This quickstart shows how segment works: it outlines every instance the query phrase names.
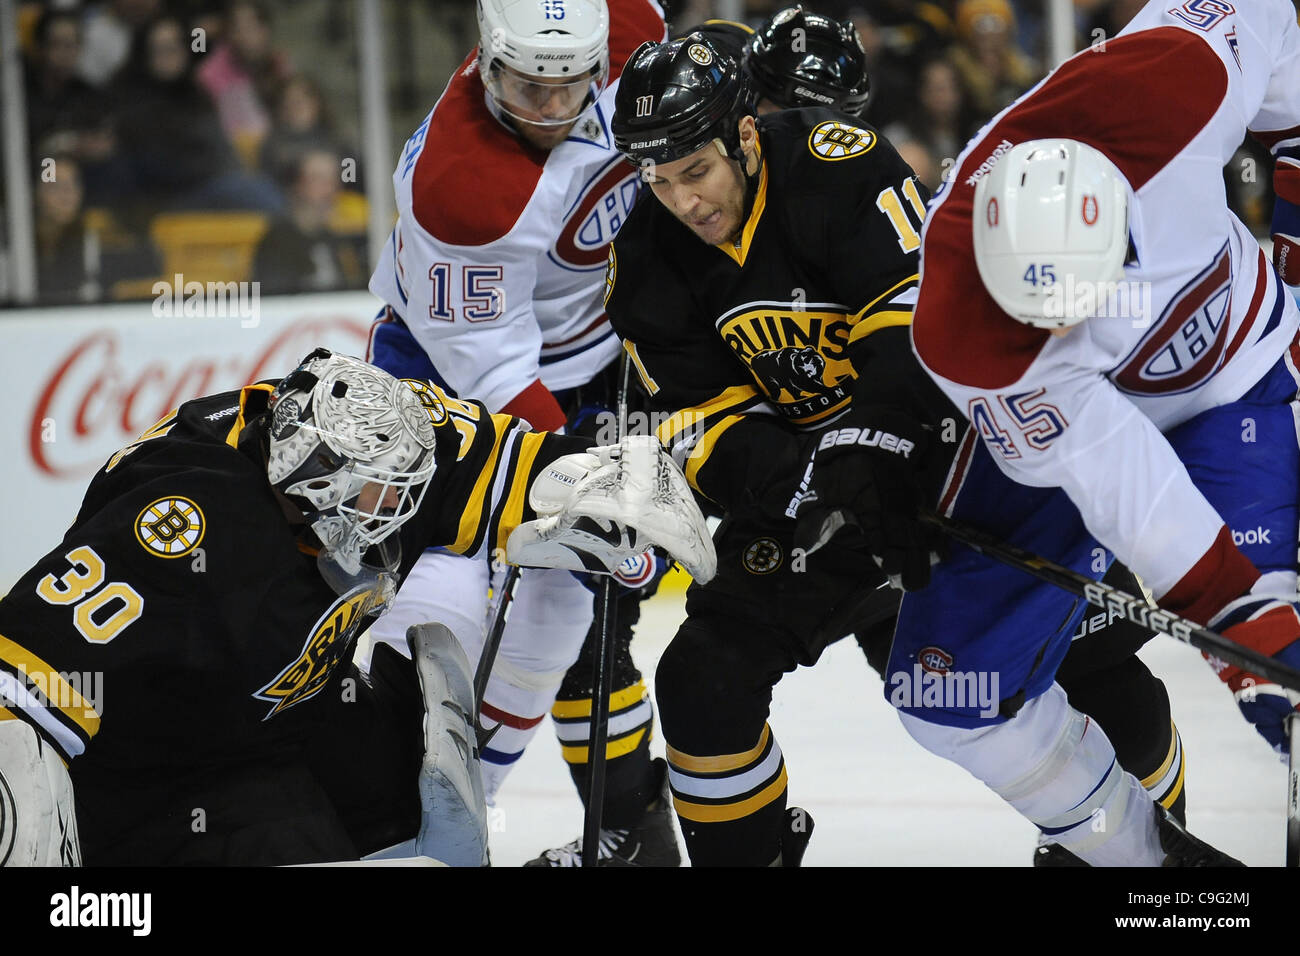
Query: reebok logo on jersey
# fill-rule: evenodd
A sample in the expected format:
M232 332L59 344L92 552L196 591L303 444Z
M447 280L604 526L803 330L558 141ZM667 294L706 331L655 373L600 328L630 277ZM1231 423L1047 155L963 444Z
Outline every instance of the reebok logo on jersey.
M1271 529L1266 529L1262 527L1260 527L1243 532L1232 530L1232 540L1235 545L1240 546L1244 544L1272 544L1270 537Z
M818 451L839 445L859 445L865 447L878 447L885 451L899 454L908 459L915 443L878 429L861 429L854 427L846 427L837 429L829 429L823 434L818 447Z
M989 172L1000 157L1013 148L1013 144L1005 138L993 151L987 159L982 162L965 182L969 186L974 186L985 175Z

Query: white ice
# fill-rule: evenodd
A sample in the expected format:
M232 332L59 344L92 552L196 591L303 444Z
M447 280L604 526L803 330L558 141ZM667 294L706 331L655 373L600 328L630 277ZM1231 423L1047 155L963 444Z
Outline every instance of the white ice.
M776 687L770 722L784 752L789 775L789 803L807 808L816 823L804 863L809 866L888 865L905 866L1030 865L1036 829L963 770L922 750L906 735L855 641L849 638L830 647L816 666L787 675ZM1140 655L1166 683L1187 756L1188 823L1191 831L1251 865L1281 866L1284 852L1285 767L1241 717L1229 694L1194 649L1157 635ZM505 782L492 815L491 849L495 866L517 866L546 848L564 845L582 832L582 809L548 720ZM660 594L645 605L631 650L647 681L652 681L656 662L684 616L682 596ZM656 732L652 754L663 754L663 737Z

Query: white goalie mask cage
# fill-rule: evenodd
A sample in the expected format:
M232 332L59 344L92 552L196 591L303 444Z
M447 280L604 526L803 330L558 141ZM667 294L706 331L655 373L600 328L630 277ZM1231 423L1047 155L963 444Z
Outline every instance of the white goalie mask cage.
M605 0L477 0L477 16L480 34L478 65L483 84L496 107L513 119L539 126L561 126L572 122L601 95L609 79L609 15ZM569 107L561 117L543 116L544 104L557 95Z
M365 552L393 535L419 508L436 468L434 427L430 412L417 393L418 384L401 380L362 360L317 349L274 390L270 402L268 473L271 483L301 509L333 561L350 575L359 572Z

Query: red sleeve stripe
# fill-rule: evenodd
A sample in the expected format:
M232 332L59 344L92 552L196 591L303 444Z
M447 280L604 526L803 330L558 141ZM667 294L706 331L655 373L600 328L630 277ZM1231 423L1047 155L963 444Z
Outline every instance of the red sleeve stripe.
M1264 131L1250 130L1251 136L1270 150L1280 142L1291 139L1300 138L1300 126L1274 131Z
M1260 576L1259 570L1233 543L1230 529L1224 524L1212 545L1190 570L1158 601L1158 605L1203 625L1232 600L1249 591Z
M554 396L539 380L535 380L501 409L502 413L526 420L535 430L548 431L556 431L565 425L566 417Z

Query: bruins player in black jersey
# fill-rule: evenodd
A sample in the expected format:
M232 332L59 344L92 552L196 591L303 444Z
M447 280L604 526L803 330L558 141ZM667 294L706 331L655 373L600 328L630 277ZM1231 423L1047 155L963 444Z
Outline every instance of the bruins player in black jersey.
M454 642L416 654L416 668L390 648L379 648L368 675L352 667L353 640L386 603L426 545L442 544L466 555L500 549L514 563L600 571L657 541L711 575L712 550L700 514L652 438L594 450L587 439L530 432L519 420L449 396L427 383L397 379L360 360L318 350L284 380L186 402L110 459L92 480L79 513L61 543L22 577L0 604L0 863L78 863L103 864L275 864L352 859L419 835L418 852L473 865L484 862L486 831L476 756L454 745L472 738L468 664ZM655 500L632 504L624 477L636 474L658 487ZM421 822L421 795L430 808L461 808Z
M925 583L934 543L905 517L919 504L937 501L965 428L964 420L917 368L908 337L926 192L880 134L847 115L823 109L781 111L756 120L746 79L732 59L699 34L666 44L642 46L624 69L613 127L618 148L641 168L649 188L610 248L606 307L653 405L669 416L657 433L679 459L693 488L727 515L716 536L720 574L687 594L687 619L661 660L656 680L676 808L693 864L765 865L797 862L806 844L810 820L802 811L786 811L786 776L781 751L766 721L773 686L783 672L814 663L827 644L853 631L876 669L883 669L899 593L884 586L882 571L909 588ZM1170 804L1182 798L1181 753L1162 686L1132 655L1146 636L1114 627L1105 664L1133 663L1102 710L1140 727L1121 756ZM859 542L840 534L812 555L795 548L795 516L810 448L832 433L868 437L878 453L855 457L839 472L846 496L874 495L879 523Z

